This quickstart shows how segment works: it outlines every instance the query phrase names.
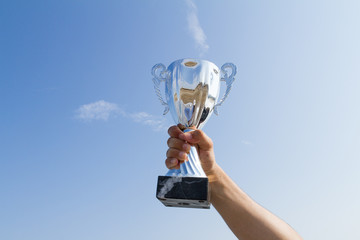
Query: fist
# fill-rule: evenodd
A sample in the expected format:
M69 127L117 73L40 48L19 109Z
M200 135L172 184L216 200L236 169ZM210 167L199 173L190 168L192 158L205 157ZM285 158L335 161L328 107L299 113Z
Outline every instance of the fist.
M170 169L179 169L181 163L188 160L188 154L190 150L191 146L196 147L202 167L206 175L209 175L215 166L215 157L213 149L213 143L211 139L201 130L192 127L193 131L188 132L184 133L181 129L179 129L183 127L179 125L177 126L173 126L168 129L169 136L170 136L167 142L168 148L166 155L166 159L165 164Z

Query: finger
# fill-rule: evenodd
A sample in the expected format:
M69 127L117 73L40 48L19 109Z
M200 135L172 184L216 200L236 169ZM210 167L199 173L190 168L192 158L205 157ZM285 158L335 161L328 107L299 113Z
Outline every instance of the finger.
M179 149L169 148L166 154L167 158L175 158L181 161L184 161L188 159L187 154L186 152L178 150Z
M189 153L191 146L183 140L176 138L169 138L167 142L167 144L169 148L173 148L177 149L181 151L185 151L185 152Z
M179 134L179 138L191 144L196 144L203 150L211 150L213 147L213 143L210 137L209 137L201 130L198 129L196 130L184 133Z
M182 132L178 126L173 126L168 129L168 133L170 136L171 137L178 138L179 134L183 133Z
M174 158L167 158L165 162L167 168L172 169L176 168L179 163L178 159Z

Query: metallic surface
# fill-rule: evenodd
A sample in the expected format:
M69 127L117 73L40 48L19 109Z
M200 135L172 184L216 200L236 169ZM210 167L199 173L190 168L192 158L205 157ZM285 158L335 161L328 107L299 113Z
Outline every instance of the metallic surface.
M155 92L164 108L165 106L164 114L170 111L175 122L183 125L188 128L194 126L201 129L209 119L212 113L218 114L217 108L222 104L229 94L236 73L236 69L235 65L231 63L227 63L222 66L221 70L213 63L205 60L193 59L180 59L170 64L167 69L163 64L157 64L152 68L152 72ZM180 170L170 170L166 176L195 176L204 177L205 173L203 171L195 148L192 146L189 156L189 160L180 165ZM220 81L225 81L227 88L224 95L218 103L220 87ZM165 93L166 101L162 97L160 87L160 82L165 82ZM227 73L230 68L231 74Z

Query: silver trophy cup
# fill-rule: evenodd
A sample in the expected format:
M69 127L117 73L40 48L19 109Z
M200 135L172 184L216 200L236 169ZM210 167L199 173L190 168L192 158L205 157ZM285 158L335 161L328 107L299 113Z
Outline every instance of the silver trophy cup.
M157 64L152 68L152 72L155 92L161 103L165 108L164 115L170 111L175 123L185 126L184 132L192 131L190 127L202 128L210 117L213 112L218 116L218 109L227 97L231 89L236 71L236 66L231 63L225 63L220 69L213 63L205 60L193 59L180 59L170 64L167 69L163 64ZM156 197L166 206L177 207L200 208L210 208L209 182L201 166L196 147L192 147L188 156L189 160L180 164L180 169L169 170L165 176L159 176L158 181ZM225 81L227 87L224 95L219 102L218 100L220 89L220 81ZM165 94L166 100L163 99L160 89L160 82L165 82Z

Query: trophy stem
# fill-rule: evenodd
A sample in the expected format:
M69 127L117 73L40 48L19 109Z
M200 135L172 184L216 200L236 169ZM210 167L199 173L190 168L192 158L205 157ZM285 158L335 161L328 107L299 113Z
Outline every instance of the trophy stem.
M188 155L188 161L186 161L180 164L180 170L173 169L168 171L166 175L164 176L169 176L176 177L174 176L189 177L201 177L206 178L206 175L202 168L196 148L192 146ZM183 131L185 132L189 132L194 130L188 128Z

